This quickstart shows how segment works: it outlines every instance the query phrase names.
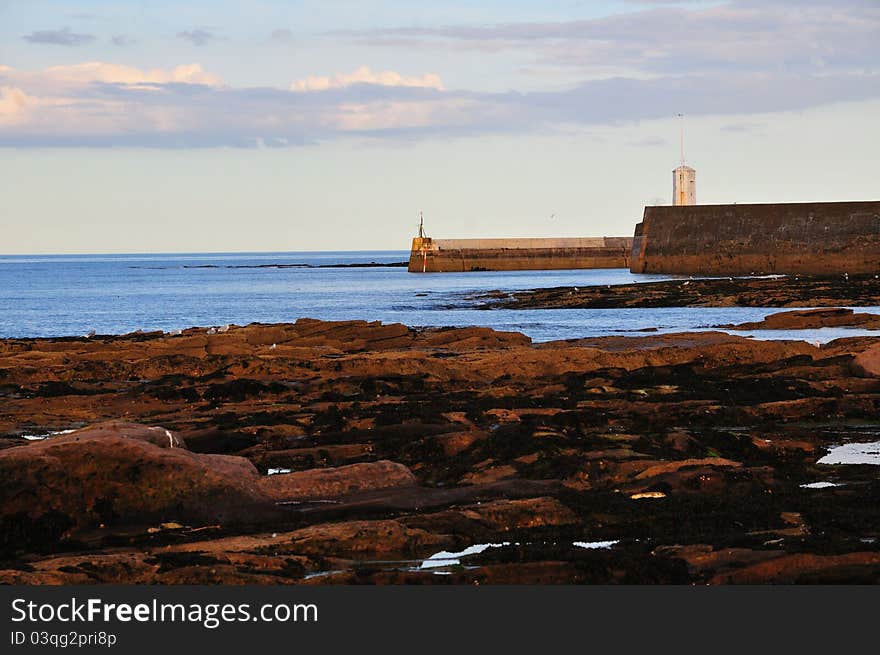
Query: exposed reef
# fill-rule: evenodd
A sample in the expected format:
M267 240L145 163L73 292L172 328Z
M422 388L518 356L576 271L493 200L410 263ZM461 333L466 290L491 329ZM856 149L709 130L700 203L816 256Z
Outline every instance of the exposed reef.
M880 337L843 338L820 347L799 341L756 341L719 332L603 338L534 344L524 335L474 328L416 330L395 324L301 320L295 324L234 327L210 334L195 328L174 336L158 333L86 338L1 340L0 358L0 582L33 584L154 583L330 584L335 583L844 583L880 581L880 469L874 464L819 464L832 445L880 441Z
M733 306L756 307L805 307L880 306L880 278L875 275L824 277L782 276L732 278L693 278L628 284L548 288L514 292L510 294L488 293L476 297L483 309L615 308L691 307L724 307Z
M868 330L880 330L880 315L865 313L857 313L847 308L821 308L809 310L781 312L769 315L760 321L737 324L725 324L713 326L719 328L744 331L749 330L788 330L811 329L830 327L843 327L858 328Z

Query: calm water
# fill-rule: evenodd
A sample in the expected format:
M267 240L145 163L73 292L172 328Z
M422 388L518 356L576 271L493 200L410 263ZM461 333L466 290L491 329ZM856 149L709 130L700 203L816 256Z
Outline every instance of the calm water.
M275 265L304 264L315 266L333 264L406 261L408 251L373 252L63 256L0 256L0 337L83 335L92 330L102 334L157 330L169 331L194 326L244 325L253 322L292 322L301 316L329 320L358 319L399 322L414 326L447 326L480 325L523 332L537 341L628 333L649 326L666 331L690 330L716 324L758 320L777 309L737 308L604 309L600 310L474 310L466 296L479 291L524 289L570 285L614 284L665 279L660 276L634 276L624 269L604 270L485 272L453 274L410 274L403 268L271 268ZM760 338L804 338L820 341L866 333L853 330L832 330L753 333Z

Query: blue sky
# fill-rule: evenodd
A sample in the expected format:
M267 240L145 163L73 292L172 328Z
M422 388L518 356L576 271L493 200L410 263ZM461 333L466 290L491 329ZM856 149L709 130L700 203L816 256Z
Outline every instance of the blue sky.
M678 113L685 113L687 160L698 169L698 202L757 202L878 198L875 155L880 149L880 4L874 0L732 0L725 2L458 1L422 6L409 2L165 2L0 1L0 175L5 181L3 253L407 248L418 212L424 210L429 232L438 237L519 236L582 236L631 233L644 205L669 202L672 169L678 158Z

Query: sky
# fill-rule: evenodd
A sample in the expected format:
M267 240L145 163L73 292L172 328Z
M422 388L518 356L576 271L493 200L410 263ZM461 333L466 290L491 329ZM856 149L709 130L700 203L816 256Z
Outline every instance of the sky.
M685 158L697 171L698 203L880 200L880 0L730 0L721 2L648 0L454 0L426 5L398 0L257 0L242 3L225 0L0 0L0 254L408 249L423 211L427 234L439 238L631 235L646 205L671 203L672 170L680 160L680 129L684 129Z

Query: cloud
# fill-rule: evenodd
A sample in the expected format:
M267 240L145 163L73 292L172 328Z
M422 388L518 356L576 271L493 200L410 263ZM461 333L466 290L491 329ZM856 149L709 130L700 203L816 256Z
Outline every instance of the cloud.
M563 79L580 79L566 88L501 93L447 88L438 73L357 68L350 72L308 76L277 88L233 87L195 63L171 68L144 69L106 62L86 62L31 72L0 66L0 146L63 145L96 146L129 145L160 147L281 147L353 136L381 139L408 139L553 130L563 127L629 123L672 116L682 111L690 115L731 115L725 133L756 132L751 114L800 110L838 102L880 99L880 6L876 0L734 0L713 4L656 0L619 14L584 20L376 29L347 34L361 44L381 44L407 54L412 49L479 53L481 58L497 51L516 51L517 66L530 57L530 71L562 73ZM178 37L200 47L220 38L205 29L180 32ZM281 44L293 38L292 31L280 27L268 38ZM651 147L654 141L633 142L634 146Z
M179 32L177 35L178 38L188 41L196 46L202 46L206 45L210 42L217 40L217 36L210 32L202 29L193 29L195 30Z
M477 100L459 97L441 98L390 100L378 102L348 102L339 104L327 125L339 133L375 134L383 132L410 133L414 131L429 130L435 127L456 128L464 128L484 109Z
M353 136L381 139L430 139L458 135L517 134L568 127L622 124L673 116L682 111L690 116L721 115L733 117L723 129L729 134L761 132L750 115L806 109L839 102L880 100L880 8L875 1L841 0L847 8L844 12L821 0L804 0L795 11L784 0L737 0L721 5L658 6L595 19L548 23L384 29L358 33L355 38L399 47L428 46L486 51L516 49L518 53L531 52L538 69L559 68L575 72L581 81L566 88L503 93L447 88L437 72L408 73L359 67L350 72L303 77L282 88L233 87L195 63L171 68L144 69L104 62L69 64L31 73L0 65L0 146L101 146L132 145L154 147L281 147ZM218 37L202 29L179 34L198 46ZM662 144L649 139L632 145L650 147ZM290 32L277 29L278 39L285 39Z
M114 145L126 142L129 134L136 135L129 143L145 145L152 140L161 145L163 135L184 133L196 130L202 113L193 106L184 107L187 89L223 88L220 78L204 71L199 64L182 65L173 68L144 70L129 66L99 62L87 62L80 64L56 66L38 72L20 71L7 66L0 66L0 145ZM148 97L168 92L177 98L161 102L151 102Z
M443 89L442 79L434 73L427 73L417 76L406 76L394 71L381 71L373 72L369 67L363 66L358 68L350 74L338 73L330 77L326 76L312 76L293 82L290 86L291 90L301 92L316 91L343 88L358 84L373 85L388 87L407 87Z
M67 26L59 30L53 30L35 31L21 38L32 43L60 45L67 46L79 46L94 41L96 37L90 34L71 32Z
M272 31L269 37L269 41L279 43L285 43L293 41L293 33L290 29L282 28L280 29L276 29Z
M196 64L165 69L145 70L110 63L92 62L55 67L34 73L0 67L0 85L3 89L0 146L27 146L282 147L354 136L381 139L425 139L506 133L520 134L569 126L578 127L628 123L673 116L685 106L689 116L708 115L732 116L806 109L832 102L880 99L880 75L870 73L832 76L781 73L667 76L644 79L620 77L586 81L570 88L550 91L492 93L446 89L428 74L408 76L395 72L358 69L354 73L302 79L287 88L230 87Z
M136 39L123 35L115 35L110 38L112 44L120 47L124 47L132 45L136 43Z
M530 54L544 66L573 68L593 75L644 75L778 71L797 72L877 71L880 58L880 5L874 0L796 2L736 0L715 6L662 6L668 3L633 11L592 19L555 22L528 22L493 25L460 25L381 29L349 33L369 44L410 49L416 46L487 52L512 50Z
M677 5L690 4L703 3L707 0L624 0L627 4L648 5Z
M0 135L5 128L13 128L27 123L31 112L39 108L60 107L65 104L65 100L50 98L39 98L28 94L18 87L0 85Z
M22 116L31 100L22 90L16 87L0 86L0 125L6 125L13 124L18 117Z
M98 84L105 84L137 87L143 89L157 89L166 84L221 86L224 82L217 76L207 72L197 63L181 65L168 69L143 69L120 64L93 61L76 64L54 66L38 72L20 71L7 66L0 66L0 85L4 82L27 89L30 93L45 97L78 96L89 91Z

